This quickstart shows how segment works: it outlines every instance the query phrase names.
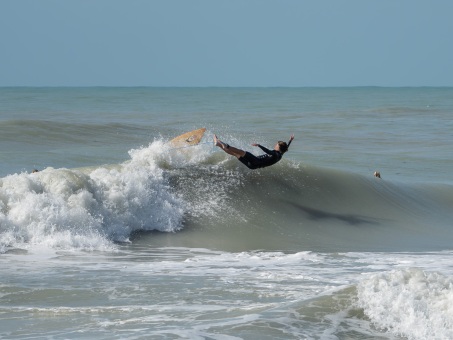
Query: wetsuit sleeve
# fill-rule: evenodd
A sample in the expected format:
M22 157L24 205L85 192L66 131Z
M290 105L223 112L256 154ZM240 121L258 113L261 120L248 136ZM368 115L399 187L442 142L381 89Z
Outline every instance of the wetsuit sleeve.
M272 151L263 146L259 144L258 145L259 149L260 148L266 153L270 155L274 154L273 153Z

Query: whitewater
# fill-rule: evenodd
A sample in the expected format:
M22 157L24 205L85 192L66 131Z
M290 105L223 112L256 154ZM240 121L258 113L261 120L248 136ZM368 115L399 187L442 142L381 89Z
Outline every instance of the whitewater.
M117 339L453 339L453 221L452 133L453 88L333 88L329 89L139 88L1 88L0 93L0 273L0 337L7 339ZM251 144L257 142L269 147L295 133L296 138L282 161L269 168L252 171L212 144L213 132L232 145L260 154ZM202 126L208 129L200 146L176 149L166 142L176 135ZM373 177L373 171L381 171L382 178Z

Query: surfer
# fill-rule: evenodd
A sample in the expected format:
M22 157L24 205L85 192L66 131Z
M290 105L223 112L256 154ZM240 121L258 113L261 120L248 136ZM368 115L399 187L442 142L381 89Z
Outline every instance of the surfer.
M225 152L238 158L238 160L251 169L255 169L270 166L280 161L284 153L287 152L290 145L294 138L294 135L291 135L288 143L282 141L278 141L273 150L270 150L261 145L256 143L252 144L252 146L257 146L266 153L260 156L256 156L248 152L231 146L219 140L215 134L214 136L214 144L219 147Z

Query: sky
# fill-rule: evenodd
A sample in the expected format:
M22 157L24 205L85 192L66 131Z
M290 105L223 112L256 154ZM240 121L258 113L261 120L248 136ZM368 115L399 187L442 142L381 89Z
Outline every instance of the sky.
M453 0L140 0L0 0L0 86L137 86L258 87L399 86L453 86Z

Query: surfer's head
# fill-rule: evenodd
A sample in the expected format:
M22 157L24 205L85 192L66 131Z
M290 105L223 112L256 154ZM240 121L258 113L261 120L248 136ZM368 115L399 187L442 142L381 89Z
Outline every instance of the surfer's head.
M288 145L287 143L282 141L278 141L276 146L276 150L278 146L278 150L283 154L288 151Z

